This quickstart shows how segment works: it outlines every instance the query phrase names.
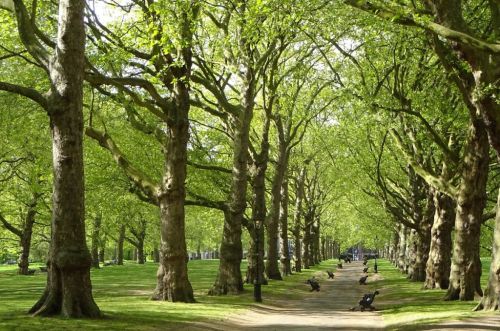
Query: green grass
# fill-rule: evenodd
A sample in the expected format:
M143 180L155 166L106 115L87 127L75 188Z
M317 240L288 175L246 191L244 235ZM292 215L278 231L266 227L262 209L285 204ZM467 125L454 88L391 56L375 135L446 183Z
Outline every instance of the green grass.
M148 300L156 283L156 264L138 265L134 263L128 263L123 266L112 266L92 271L92 279L94 298L106 317L98 319L33 318L26 313L40 296L45 286L46 274L38 273L33 276L16 276L16 266L0 266L0 330L141 330L174 329L188 323L216 323L225 319L228 314L241 313L254 306L252 286L245 284L245 292L236 296L208 296L206 293L213 283L218 267L218 260L199 260L189 262L190 280L194 289L197 303L193 304L158 302ZM446 320L454 320L470 317L485 316L492 313L471 312L477 302L442 302L445 290L421 290L422 283L411 282L387 261L378 259L379 273L384 277L373 285L381 292L375 304L389 329L409 330ZM288 299L300 299L308 296L309 288L304 281L314 275L321 280L327 278L326 270L337 263L331 260L286 278L282 281L270 281L269 285L262 287L264 304L280 306ZM490 259L483 259L483 271L482 284L486 284ZM243 274L247 265L243 262L242 267Z
M418 282L411 282L391 264L385 260L379 260L379 271L382 275L384 279L377 282L376 286L380 290L381 294L376 303L377 308L380 309L386 324L390 329L400 329L409 330L418 328L419 326L437 323L446 320L456 320L471 317L490 315L492 313L472 312L478 301L467 302L459 301L443 301L446 290L426 290L422 289L422 283ZM487 281L490 262L490 258L483 258L483 267L482 280L483 288Z
M245 285L245 293L235 296L208 296L207 292L214 281L218 266L218 260L199 260L189 262L190 280L194 290L197 303L193 304L158 302L148 300L156 284L156 264L138 265L134 263L128 263L123 266L111 266L92 271L91 275L95 300L106 318L95 320L89 319L35 318L25 314L41 295L45 285L46 275L38 272L33 276L16 276L16 266L0 266L0 330L143 330L155 330L175 327L187 322L208 322L222 320L229 314L241 312L253 306L253 294L251 285ZM270 285L261 287L265 304L278 304L288 298L299 298L308 294L308 288L303 282L314 273L325 279L326 273L321 271L326 270L333 262L325 261L320 265L295 275L288 277L283 281L270 281ZM247 265L243 262L242 267L243 274Z

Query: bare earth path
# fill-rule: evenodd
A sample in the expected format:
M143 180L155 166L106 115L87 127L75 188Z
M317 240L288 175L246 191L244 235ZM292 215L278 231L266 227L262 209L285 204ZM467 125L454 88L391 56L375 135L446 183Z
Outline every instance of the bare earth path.
M344 268L336 271L334 280L321 280L321 292L311 292L307 299L297 300L288 300L280 303L276 306L269 306L263 305L246 313L229 317L224 327L217 329L228 330L285 330L289 331L296 330L381 330L384 326L381 315L376 312L354 312L348 311L349 308L355 306L363 294L375 290L369 283L381 276L371 273L365 287L358 284L359 279L362 275L363 264L359 262L344 263Z
M212 323L200 322L171 329L178 331L192 331L211 330L238 331L275 330L279 331L316 330L391 330L414 331L418 330L435 331L450 331L454 330L473 331L482 331L500 330L500 316L495 315L474 317L458 321L451 320L429 325L387 325L379 312L369 312L349 311L349 308L355 306L364 293L372 292L376 289L374 282L382 279L381 275L370 272L366 287L358 284L359 278L364 275L362 263L358 261L348 264L344 263L344 268L336 271L334 280L327 280L326 273L317 274L321 287L321 292L311 292L301 299L291 299L279 301L266 302L264 286L264 304L258 305L246 312L229 316L223 321ZM297 283L297 288L302 289L309 285ZM384 289L378 288L382 294L379 300L383 302ZM370 269L373 265L373 261L369 261ZM378 306L376 299L374 306Z

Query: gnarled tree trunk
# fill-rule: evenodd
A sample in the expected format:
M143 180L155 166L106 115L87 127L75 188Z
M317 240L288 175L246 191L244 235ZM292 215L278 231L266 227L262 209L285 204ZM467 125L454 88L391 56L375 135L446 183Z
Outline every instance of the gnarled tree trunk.
M29 311L35 315L61 315L67 317L99 317L101 312L93 300L90 276L91 257L86 244L84 220L83 142L83 95L84 53L85 35L83 18L85 1L79 0L60 0L59 5L57 47L50 66L51 90L48 106L51 126L53 147L53 206L51 242L48 263L48 275L46 289L41 298Z
M497 212L495 220L495 226L492 252L493 252L489 273L488 283L483 297L479 304L475 308L475 310L498 310L500 303L500 209L498 209L498 206L500 206L500 189L497 201Z
M489 149L486 132L483 123L477 119L471 121L469 128L468 140L464 154L464 163L458 197L455 224L455 232L449 289L444 299L449 300L473 300L476 292L482 296L483 292L480 285L481 269L480 253L480 229L482 222L482 215L486 202L486 185L488 173Z
M424 288L429 289L439 288L442 289L447 289L449 285L449 279L451 264L451 253L452 247L451 234L454 222L455 210L455 204L452 198L440 192L436 191L434 195L434 203L436 208L431 233L431 239L429 255L426 267L426 278Z
M186 190L185 185L187 173L187 147L189 136L190 83L192 63L192 52L191 48L192 34L192 16L195 9L190 7L191 12L187 11L182 14L181 36L187 44L179 51L182 55L183 65L175 70L176 79L173 94L174 98L175 110L168 115L166 141L164 148L165 158L165 168L158 197L161 223L159 265L157 272L157 285L152 298L156 300L191 303L195 301L192 287L188 278L187 264L189 260L185 236L185 208Z
M411 279L413 281L423 282L426 278L426 265L429 255L431 230L435 208L433 199L434 195L434 189L428 187L428 195L425 210L422 215L422 218L419 223L417 232L416 243L415 262Z
M224 211L224 225L220 253L219 271L214 284L208 294L215 295L220 295L230 293L236 294L243 291L243 284L240 266L243 254L241 240L242 226L246 204L247 178L248 171L247 167L248 155L250 126L253 115L253 111L255 103L255 79L253 69L253 65L251 56L247 54L245 60L245 70L244 85L241 98L242 102L238 116L234 116L232 126L234 130L232 179L230 203L226 211Z

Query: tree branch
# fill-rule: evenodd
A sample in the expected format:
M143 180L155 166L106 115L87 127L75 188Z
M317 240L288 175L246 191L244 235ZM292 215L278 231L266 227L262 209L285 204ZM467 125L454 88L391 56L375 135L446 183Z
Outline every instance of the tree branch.
M451 197L451 198L456 200L458 195L458 189L449 181L444 180L436 176L425 169L411 156L405 148L401 137L397 131L393 129L390 130L391 135L394 139L398 147L404 155L407 161L415 171L417 173L430 185Z
M45 97L37 91L33 89L22 86L0 81L0 90L1 90L26 97L34 101L40 105L48 113L48 103Z
M412 26L419 27L432 32L451 41L456 42L460 44L469 46L478 51L483 51L494 54L500 54L500 44L494 43L490 43L465 33L451 29L447 27L432 21L431 17L414 13L402 7L394 8L396 9L390 8L386 5L379 4L375 4L366 0L344 0L344 3L375 15L383 19L392 21L401 25Z
M128 178L142 190L145 195L153 201L157 201L160 189L159 185L155 184L154 181L138 169L131 165L131 163L125 157L108 134L99 131L93 128L86 128L85 133L87 136L97 141L99 145L108 150L112 154L113 158L120 167L125 173Z

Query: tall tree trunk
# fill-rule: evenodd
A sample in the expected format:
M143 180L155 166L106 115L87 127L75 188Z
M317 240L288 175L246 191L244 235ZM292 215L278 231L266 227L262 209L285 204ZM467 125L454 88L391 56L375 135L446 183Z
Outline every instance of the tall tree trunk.
M493 253L489 273L488 283L483 297L480 302L475 308L475 310L498 310L500 302L500 207L500 189L497 201L497 211L495 221L495 226L493 243L492 252Z
M497 99L498 93L498 82L500 75L500 55L481 54L482 60L476 62L481 66L473 70L477 88L478 98L474 99L475 105L480 111L486 126L487 131L490 144L496 152L497 162L500 162L500 106ZM500 190L497 202L497 213L495 219L495 225L494 236L492 246L492 258L490 266L488 282L483 298L474 310L500 310ZM496 8L495 23L495 27L497 35L500 30L500 11L497 4L492 1L492 8ZM493 89L487 93L481 93L486 90L485 86L497 86L497 90Z
M264 121L260 145L260 153L252 152L252 162L249 171L252 180L251 182L253 195L252 198L252 222L246 226L250 234L250 248L248 254L248 267L246 281L253 283L257 278L260 284L267 283L264 276L265 269L264 264L264 231L263 226L265 222L269 227L269 223L272 218L272 209L268 219L266 213L266 173L268 165L269 155L269 132L271 120L270 115L266 109L266 116Z
M118 240L117 247L117 264L119 265L123 265L124 256L124 252L123 248L125 239L125 235L126 227L123 223L120 227Z
M157 273L157 285L153 295L153 299L175 302L195 302L192 286L188 278L188 271L187 264L189 260L185 236L185 206L186 190L185 186L187 171L187 147L189 135L190 88L189 83L191 78L192 58L191 42L192 38L192 17L197 9L191 8L182 14L181 34L182 40L186 43L179 51L184 62L182 66L178 68L174 72L176 80L173 90L175 109L169 113L169 118L166 122L167 126L166 141L164 148L165 158L165 169L158 198L161 222L160 255L160 263Z
M417 246L418 236L416 231L417 230L408 228L407 231L408 232L407 237L406 255L405 259L405 263L406 267L405 267L408 279L412 279L415 270L414 270L416 259Z
M397 264L399 269L402 273L406 273L406 257L407 235L407 230L405 226L404 225L400 225L399 235L398 256L398 260Z
M263 225L266 219L266 194L265 177L268 161L269 148L268 135L270 123L270 119L266 116L261 143L261 153L254 155L250 170L251 181L253 195L252 198L252 222L246 226L250 235L250 247L247 258L248 262L246 281L248 283L254 283L258 276L259 284L266 283L264 275L265 270L264 261L264 229Z
M470 121L468 139L464 153L464 161L459 192L457 202L457 208L455 222L455 232L453 253L450 277L450 285L445 300L473 300L476 291L481 297L483 293L480 284L481 270L480 251L480 229L482 222L482 215L486 202L486 185L488 173L489 155L489 147L486 132L483 123L477 119Z
M294 239L295 251L294 253L296 261L295 262L295 272L301 272L302 264L303 263L302 256L302 242L301 238L302 228L302 214L303 216L302 207L302 203L304 192L304 188L306 169L307 168L303 167L300 172L297 180L296 187L296 196L294 217L294 232Z
M99 247L100 233L101 221L102 219L100 214L97 214L93 219L93 225L91 239L91 249L92 263L92 267L98 269L100 268L99 259Z
M312 261L314 265L315 265L319 264L321 260L320 257L320 221L318 216L314 217L316 218L312 226L313 233L312 238Z
M245 64L245 76L241 99L242 100L241 109L239 116L233 118L234 137L233 146L233 166L230 203L225 213L223 233L220 251L220 259L218 275L212 288L208 293L212 295L223 295L229 293L237 294L243 291L243 284L240 266L243 254L242 249L241 235L242 231L242 224L246 207L247 177L248 170L247 168L250 126L253 115L253 111L255 103L255 80L252 60L247 53L245 61L251 62Z
M20 239L21 253L19 258L18 269L18 274L23 275L29 275L29 260L31 244L33 228L35 221L35 217L37 212L36 208L38 203L38 200L42 194L34 193L32 199L29 204L23 228Z
M136 262L139 264L145 264L146 259L144 249L144 239L140 238L141 239L138 239L136 248L137 250L137 258Z
M434 199L434 203L436 207L435 211L434 220L431 231L431 239L429 256L426 267L426 278L424 288L429 289L439 288L442 289L447 289L449 285L449 280L451 264L451 255L452 247L451 234L454 222L455 210L455 204L452 198L435 190Z
M276 167L272 183L270 212L268 216L266 227L268 236L267 237L267 257L266 274L271 279L281 280L282 278L279 268L278 263L279 258L278 253L278 243L279 233L281 197L282 187L287 167L287 147L284 143L284 138L280 138L278 143L279 143L278 159L276 165Z
M416 241L416 257L411 280L421 282L425 281L426 277L426 264L429 256L430 244L431 228L435 211L434 200L433 201L434 193L434 189L428 187L428 192L426 206L425 210L422 215L422 218L419 223Z
M83 142L83 95L84 53L85 35L83 18L85 1L79 0L60 0L59 5L58 31L56 52L51 61L50 71L51 83L51 95L49 99L49 113L51 126L53 147L53 174L54 178L53 199L52 233L48 264L49 269L46 289L41 298L29 311L35 315L61 315L67 317L99 317L101 312L93 300L90 277L91 257L86 245L84 219Z
M155 263L159 263L160 261L160 253L158 247L155 246L153 249L153 262Z
M312 256L313 252L312 248L313 238L312 234L313 230L312 228L314 220L314 213L310 210L308 210L305 215L304 220L305 224L304 228L303 249L303 264L305 269L309 269L313 264L313 260Z
M395 230L394 233L392 242L390 246L390 256L391 262L395 265L393 266L397 266L398 261L398 257L399 251L398 252L399 247L399 243L400 239L399 235L399 231Z
M288 183L288 179L285 175L282 184L281 192L281 196L279 220L280 225L281 249L280 248L281 254L280 258L281 264L282 274L286 276L291 274L290 250L289 246L288 227L288 208L289 198Z
M105 250L107 242L107 240L106 236L103 236L100 241L99 250L99 260L102 262L104 262L105 258Z

